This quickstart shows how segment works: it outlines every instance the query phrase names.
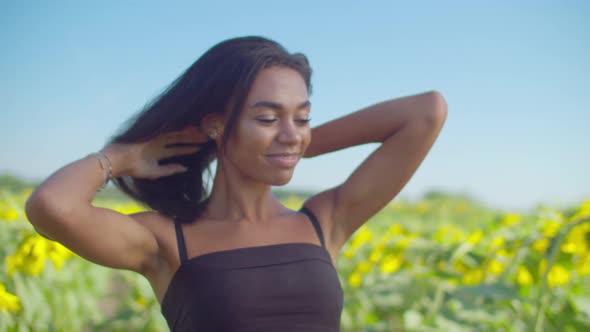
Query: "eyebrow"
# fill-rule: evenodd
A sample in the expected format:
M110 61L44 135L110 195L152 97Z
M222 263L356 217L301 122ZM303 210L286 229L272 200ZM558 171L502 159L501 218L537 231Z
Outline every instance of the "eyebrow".
M285 109L284 105L283 105L279 103L268 101L263 101L265 100L257 102L251 106L250 105L250 109L259 108L270 108L279 111L281 111ZM298 110L311 106L311 104L309 100L307 100L297 106L297 110Z

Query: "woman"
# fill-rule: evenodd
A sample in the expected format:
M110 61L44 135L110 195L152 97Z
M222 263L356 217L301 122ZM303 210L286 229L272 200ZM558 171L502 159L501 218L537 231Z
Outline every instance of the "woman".
M26 203L26 215L41 235L61 243L84 258L101 265L138 272L148 279L162 307L162 312L173 331L338 331L342 307L342 290L334 267L339 251L355 231L396 196L414 173L435 141L446 118L447 110L443 96L434 91L382 102L311 129L308 122L311 110L309 99L311 70L304 54L289 54L279 43L260 37L242 37L224 41L212 47L99 152L71 163L54 173L37 188ZM342 184L308 198L300 211L289 210L272 194L271 187L288 183L299 160L370 142L382 143ZM150 207L151 211L127 215L91 205L94 193L111 179L128 195ZM204 172L213 160L217 161L213 184L209 194Z

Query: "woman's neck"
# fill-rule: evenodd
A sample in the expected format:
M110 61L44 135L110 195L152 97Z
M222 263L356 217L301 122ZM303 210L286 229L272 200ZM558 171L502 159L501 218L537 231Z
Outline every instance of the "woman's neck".
M266 223L274 217L287 211L278 200L271 191L271 186L260 182L256 182L237 173L230 167L224 167L222 163L218 162L212 193L206 208L205 217L216 220L233 221L238 222L258 224L262 224Z

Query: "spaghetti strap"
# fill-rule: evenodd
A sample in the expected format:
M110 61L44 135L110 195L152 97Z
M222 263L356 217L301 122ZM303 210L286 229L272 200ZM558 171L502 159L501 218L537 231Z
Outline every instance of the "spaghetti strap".
M302 212L308 216L308 217L311 221L314 227L322 245L325 249L325 244L323 234L320 225L316 216L306 207L302 206L300 210L298 211Z
M176 235L177 243L180 259L180 263L183 264L187 259L187 254L186 249L183 232L181 225L181 222L176 218L174 219L175 227L175 231Z

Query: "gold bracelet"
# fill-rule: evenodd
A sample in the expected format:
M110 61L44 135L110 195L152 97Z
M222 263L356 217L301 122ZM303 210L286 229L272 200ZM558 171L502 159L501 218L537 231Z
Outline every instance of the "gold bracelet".
M108 164L108 177L105 183L105 185L111 180L113 179L112 174L112 166L110 161L108 157L103 153L99 151L99 152L96 153L105 158Z
M112 177L110 160L103 154L99 152L97 153L93 153L89 155L95 157L99 162L103 176L103 184L97 189L97 193L98 192L105 188L108 183L108 182ZM107 161L108 165L108 173L107 170L106 170L101 157L105 157Z

